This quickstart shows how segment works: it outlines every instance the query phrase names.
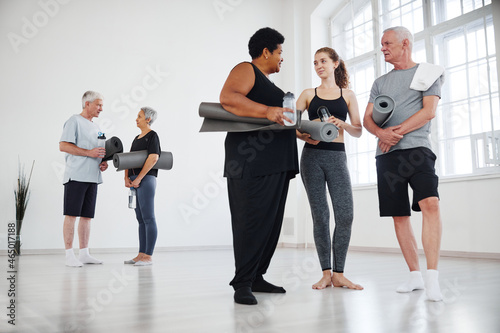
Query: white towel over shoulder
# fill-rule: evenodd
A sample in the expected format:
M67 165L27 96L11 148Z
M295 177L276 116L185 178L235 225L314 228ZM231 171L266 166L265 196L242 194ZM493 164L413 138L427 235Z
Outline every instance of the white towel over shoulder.
M444 67L437 65L426 63L420 63L415 73L412 81L410 85L410 89L421 91L425 91L429 89L440 76L443 84L444 79Z

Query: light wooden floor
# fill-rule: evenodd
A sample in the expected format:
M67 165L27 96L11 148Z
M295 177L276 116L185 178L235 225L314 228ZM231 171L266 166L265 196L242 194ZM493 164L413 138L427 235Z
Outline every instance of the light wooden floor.
M278 248L266 277L268 281L284 286L288 292L283 295L256 294L259 304L255 306L238 305L233 302L233 292L228 283L234 273L232 250L157 252L154 257L155 265L148 267L135 267L122 264L123 260L132 258L134 253L94 255L106 262L102 265L87 265L82 268L70 268L63 265L63 255L24 255L19 258L16 286L16 332L103 332L110 333L133 332L292 332L437 332L500 333L500 260L442 258L440 264L440 279L445 301L437 303L425 301L425 291L417 291L410 294L398 294L393 289L406 278L406 269L401 255L350 251L345 274L354 281L363 285L365 290L355 291L339 288L330 288L320 291L312 290L310 286L321 277L315 250ZM7 323L7 285L2 277L0 294L1 312L0 333L13 331ZM7 257L1 256L2 261L7 262ZM420 264L425 267L423 257Z

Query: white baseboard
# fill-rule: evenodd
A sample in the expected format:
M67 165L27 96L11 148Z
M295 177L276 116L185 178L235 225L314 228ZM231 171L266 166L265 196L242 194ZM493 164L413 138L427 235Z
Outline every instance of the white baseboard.
M440 257L449 257L464 258L475 259L473 258L482 259L487 259L500 260L500 253L482 252L451 251L440 250ZM401 254L400 248L376 247L350 246L348 251L362 252L385 253L394 253ZM279 243L278 246L280 248L315 248L314 243ZM419 254L424 255L423 249L419 249Z
M500 260L500 253L480 252L450 251L441 251L440 253L441 257L450 257L475 259L487 259ZM155 248L155 252L169 252L192 251L205 251L228 250L232 249L232 245L215 245L213 246L183 246L161 247ZM376 247L350 246L349 251L361 252L384 253L401 253L400 248ZM135 253L138 249L134 247L128 248L91 248L92 253L96 254L98 253L102 254ZM22 249L22 255L60 255L64 253L64 249ZM278 248L294 248L298 249L313 248L315 247L313 243L290 243L282 242L278 244ZM0 256L7 256L7 250L0 250ZM419 254L423 255L424 254L423 250L419 250Z

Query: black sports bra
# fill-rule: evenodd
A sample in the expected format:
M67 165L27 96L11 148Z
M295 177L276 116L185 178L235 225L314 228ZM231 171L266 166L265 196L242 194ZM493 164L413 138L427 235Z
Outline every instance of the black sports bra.
M315 95L311 101L309 106L308 111L309 120L313 120L319 118L317 111L319 107L324 106L329 110L330 114L343 121L346 121L348 112L348 107L346 102L342 94L342 88L340 89L341 95L340 97L334 100L326 100L321 98L317 96L317 88L315 88Z

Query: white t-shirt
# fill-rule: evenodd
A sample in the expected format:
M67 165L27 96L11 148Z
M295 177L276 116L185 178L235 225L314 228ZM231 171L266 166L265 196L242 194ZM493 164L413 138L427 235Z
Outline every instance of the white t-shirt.
M98 147L98 134L100 130L98 125L78 114L69 118L64 125L63 131L60 142L67 142L72 143L81 148L89 150ZM79 156L66 153L65 155L66 165L63 182L64 185L71 180L75 181L95 183L99 184L103 182L99 165L101 162L101 158L95 158L83 156Z

